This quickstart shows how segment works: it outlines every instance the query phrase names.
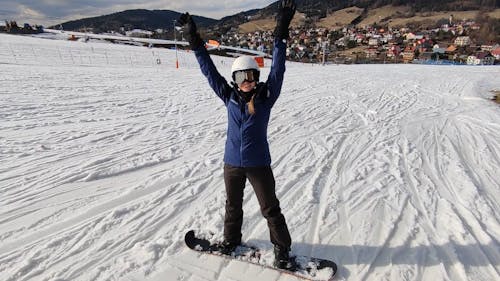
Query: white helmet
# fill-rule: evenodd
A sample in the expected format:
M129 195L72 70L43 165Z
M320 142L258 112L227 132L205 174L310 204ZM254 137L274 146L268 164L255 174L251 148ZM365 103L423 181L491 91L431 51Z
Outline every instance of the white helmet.
M253 69L259 72L260 70L258 65L254 58L250 56L241 56L237 58L236 58L233 63L231 68L231 72L232 74L237 71L244 70L248 70Z
M238 84L243 83L247 79L253 81L259 81L260 71L259 67L257 63L253 57L249 56L239 56L233 63L231 69L232 80ZM247 73L235 73L240 71L243 71ZM246 71L249 70L250 72Z

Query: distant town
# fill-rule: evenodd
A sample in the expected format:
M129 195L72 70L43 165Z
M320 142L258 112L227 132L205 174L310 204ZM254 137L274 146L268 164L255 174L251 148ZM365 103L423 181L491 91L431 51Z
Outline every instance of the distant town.
M496 42L484 42L480 45L471 34L478 33L482 25L472 20L456 21L451 17L447 21L432 29L416 30L408 27L398 29L373 25L361 27L349 26L335 30L331 30L324 28L291 28L288 46L287 55L290 60L315 63L410 63L443 64L492 65L500 63L500 44ZM273 38L272 31L257 31L252 33L240 34L237 28L233 28L219 39L223 45L229 45L269 52Z
M290 31L290 39L288 43L287 56L289 60L310 63L360 64L377 63L407 63L430 64L483 65L491 65L500 64L500 46L497 33L489 36L492 40L478 34L484 33L484 25L489 23L471 20L455 20L451 15L449 19L438 22L435 28L417 28L413 27L393 28L385 26L369 25L363 27L349 26L338 29L317 28L313 26L305 27L292 27ZM271 30L246 33L240 33L238 27L232 27L229 31L222 34L218 33L216 29L211 32L208 39L214 39L223 45L255 50L270 54L274 37ZM31 34L43 32L43 27L24 24L21 28L16 22L12 21L0 26L0 32L19 34ZM129 31L121 30L124 35L136 37L156 38L163 37L165 31L161 30L150 31L134 29Z

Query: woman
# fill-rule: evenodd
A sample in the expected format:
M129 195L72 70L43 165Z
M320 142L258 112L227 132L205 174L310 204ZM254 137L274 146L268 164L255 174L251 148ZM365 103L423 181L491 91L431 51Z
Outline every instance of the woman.
M204 46L192 17L187 13L182 15L178 22L186 26L188 41L197 58L202 72L207 78L210 85L217 95L225 103L228 113L228 126L224 160L224 178L227 198L225 210L224 231L224 240L220 245L221 253L230 254L241 242L241 230L243 218L242 204L245 184L248 179L252 185L260 205L261 211L267 221L270 232L270 239L274 246L275 262L275 267L291 269L294 265L289 256L291 244L291 238L275 192L275 182L271 166L271 160L267 138L267 129L272 108L280 94L285 68L286 39L289 35L288 27L295 12L295 3L291 0L285 0L280 2L275 35L272 65L267 82L259 82L260 72L258 65L252 57L244 56L237 58L234 62L231 69L233 81L229 85L224 77L220 75Z

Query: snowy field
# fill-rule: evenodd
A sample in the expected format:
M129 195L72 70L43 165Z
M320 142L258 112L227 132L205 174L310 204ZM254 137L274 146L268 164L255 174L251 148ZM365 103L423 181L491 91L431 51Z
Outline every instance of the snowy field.
M198 68L192 53L179 52L180 68L175 69L175 51L98 43L83 43L5 35L0 35L0 281L141 280L291 280L272 271L234 261L198 255L184 247L183 234L190 229L211 232L221 239L225 197L222 173L226 120L225 106L212 92ZM488 100L491 90L500 90L500 67L396 65L347 65L313 66L287 62L283 91L273 110L269 130L269 138L278 195L294 241L292 253L332 259L340 265L336 280L500 280L500 107ZM243 240L265 249L263 262L273 262L266 221L261 217L255 195L248 185L244 202ZM231 59L214 57L221 73L228 78Z

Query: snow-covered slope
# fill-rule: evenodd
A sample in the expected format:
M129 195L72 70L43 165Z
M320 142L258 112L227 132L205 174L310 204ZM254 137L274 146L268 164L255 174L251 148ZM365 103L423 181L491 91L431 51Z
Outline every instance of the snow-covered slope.
M198 68L192 53L180 52L181 68L175 69L175 51L92 43L83 43L0 35L0 280L258 280L289 280L262 268L197 255L183 247L183 235L189 229L210 231L221 237L225 196L222 175L222 164L226 125L225 107L212 92ZM500 176L500 107L487 100L490 91L500 89L500 68L403 65L341 65L321 66L288 63L282 94L273 111L269 135L278 195L294 241L293 253L333 259L340 265L338 280L499 280L500 270ZM248 185L244 203L244 240L266 249L263 262L272 262L267 226L260 214L255 196ZM214 57L221 73L228 77L231 59Z

